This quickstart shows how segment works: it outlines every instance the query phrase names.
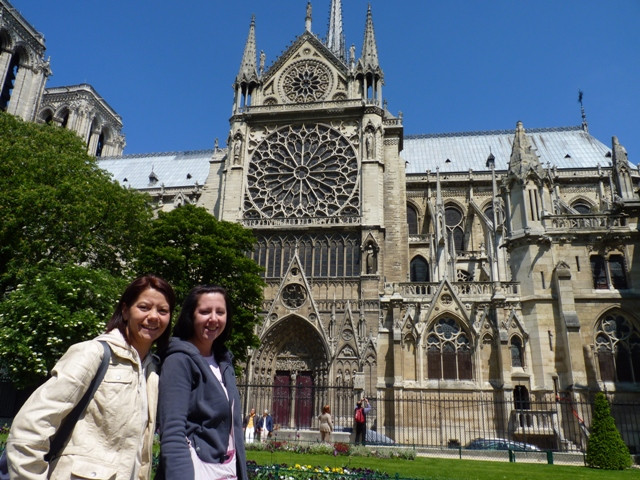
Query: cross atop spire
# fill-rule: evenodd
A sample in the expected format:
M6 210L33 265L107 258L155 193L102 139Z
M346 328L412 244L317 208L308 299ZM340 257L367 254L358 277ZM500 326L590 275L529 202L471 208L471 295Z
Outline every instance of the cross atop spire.
M244 51L239 72L236 78L236 83L240 84L244 83L248 84L253 83L258 83L258 75L256 65L256 50L255 27L255 15L252 15L249 32Z
M582 127L584 131L588 133L588 125L586 117L586 115L583 103L583 91L579 89L578 94L578 102L580 103L582 120Z
M345 38L343 33L342 10L341 0L332 0L331 2L329 24L326 43L327 47L337 56L344 61L346 57Z

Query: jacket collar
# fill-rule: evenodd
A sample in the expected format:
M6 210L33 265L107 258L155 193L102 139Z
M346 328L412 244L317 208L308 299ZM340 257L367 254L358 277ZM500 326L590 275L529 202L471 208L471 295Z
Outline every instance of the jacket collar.
M124 359L126 359L138 364L143 364L137 352L126 340L120 331L116 327L114 329L97 337L96 340L100 341L101 340L106 341L109 345L113 354ZM147 355L146 360L151 355Z

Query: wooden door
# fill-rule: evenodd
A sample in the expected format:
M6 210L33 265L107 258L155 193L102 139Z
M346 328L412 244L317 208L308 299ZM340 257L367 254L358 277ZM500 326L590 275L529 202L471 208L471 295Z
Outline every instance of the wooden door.
M278 424L287 427L289 426L291 399L291 376L289 372L277 372L274 381L272 407L272 416L274 424Z
M314 413L313 410L313 380L311 374L308 372L297 374L296 381L295 417L296 423L296 428L307 428L311 427L312 418Z

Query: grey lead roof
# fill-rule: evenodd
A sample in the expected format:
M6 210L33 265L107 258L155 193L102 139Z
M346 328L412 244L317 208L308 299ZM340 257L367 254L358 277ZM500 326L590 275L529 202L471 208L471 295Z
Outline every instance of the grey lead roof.
M468 172L470 168L475 171L487 171L486 160L491 153L495 156L495 170L507 170L515 133L515 129L499 131L454 133L446 134L412 135L404 136L404 148L400 155L407 163L407 174L420 173L427 171L435 172L438 167L441 172ZM547 163L560 169L569 168L594 168L599 165L605 167L611 164L611 149L579 127L565 127L549 129L531 129L525 131L535 152L539 157L542 165L546 167Z
M109 157L98 159L99 166L109 172L119 184L139 190L160 188L193 187L197 184L203 186L208 178L210 162L215 150L200 150L195 151L127 155L120 157Z
M441 172L487 171L486 160L490 154L494 154L496 170L507 170L515 134L515 130L417 135L404 136L404 148L400 155L407 163L407 174L418 174L428 171L435 172L438 166ZM203 186L206 182L212 157L225 154L224 148L217 151L208 150L130 155L98 159L100 166L112 174L114 179L123 185L140 190L183 187ZM549 129L529 129L526 133L543 166L556 166L561 169L608 167L611 163L611 149L579 127L566 127Z

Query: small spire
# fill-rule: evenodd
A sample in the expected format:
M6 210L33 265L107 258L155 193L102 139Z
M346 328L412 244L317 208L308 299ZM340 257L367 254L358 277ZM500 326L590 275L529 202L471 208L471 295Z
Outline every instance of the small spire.
M258 83L258 76L256 66L256 50L255 27L255 15L252 15L248 37L246 42L241 64L239 72L235 82L239 84L246 83Z
M588 133L588 123L587 123L585 110L583 104L583 91L579 89L578 92L578 102L580 103L582 120L582 130Z
M368 7L364 38L360 62L362 67L366 70L375 70L379 69L379 64L377 48L372 17L371 4L369 4Z
M518 120L509 163L509 173L513 174L523 179L530 170L535 170L541 178L543 173L539 158L532 149L531 144L521 121Z
M308 1L306 9L305 27L306 31L311 32L312 18L312 8L311 1Z
M346 60L346 53L345 38L343 32L342 11L341 0L332 0L330 10L330 15L328 31L326 45L333 53L344 61Z

